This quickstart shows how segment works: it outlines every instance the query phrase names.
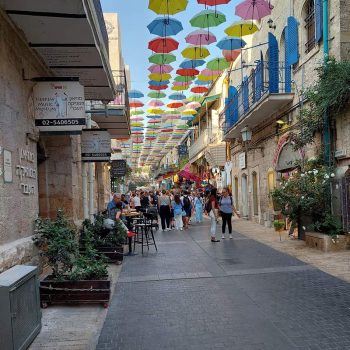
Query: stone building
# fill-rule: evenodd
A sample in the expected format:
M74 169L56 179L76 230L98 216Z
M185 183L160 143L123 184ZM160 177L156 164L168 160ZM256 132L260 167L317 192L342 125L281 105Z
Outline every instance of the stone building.
M254 48L243 50L243 54L236 61L233 69L240 68L243 62L243 74L231 73L225 113L221 114L221 123L224 129L224 139L231 143L232 173L232 183L233 195L238 208L244 217L267 226L271 225L273 209L269 193L277 184L279 179L290 175L296 160L301 159L301 154L295 151L287 134L296 128L296 123L303 101L302 91L313 85L317 76L315 69L324 63L324 41L322 7L324 1L316 0L275 1L270 1L274 7L271 16L262 19L259 31L251 36L248 47ZM348 60L350 56L349 50L350 40L350 5L348 1L332 0L329 4L329 12L327 18L329 25L329 55L339 60ZM342 154L341 158L336 158L337 178L342 178L350 163L350 112L338 116L336 122L336 136L333 147L335 155ZM321 137L316 143L307 147L305 151L307 157L311 157L321 148ZM242 130L246 127L252 134L251 140L247 145L242 144Z
M108 56L108 36L99 2L75 0L67 2L57 1L47 2L43 0L37 2L0 0L0 272L16 264L35 260L36 254L32 242L33 224L38 215L45 217L54 217L57 208L62 208L73 221L83 220L83 197L81 149L81 136L73 134L45 134L39 131L35 123L33 90L36 84L46 80L52 81L69 80L78 81L84 87L85 101L102 101L107 102L115 99L117 90ZM108 170L102 163L93 168L95 179L95 209L105 205L108 185ZM117 107L125 110L125 102Z

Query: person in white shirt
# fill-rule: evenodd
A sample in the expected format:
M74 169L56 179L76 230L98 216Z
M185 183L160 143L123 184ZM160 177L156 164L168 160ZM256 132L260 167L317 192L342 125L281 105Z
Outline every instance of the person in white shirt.
M134 207L138 212L141 208L141 203L140 198L138 193L136 192L133 196L133 205Z

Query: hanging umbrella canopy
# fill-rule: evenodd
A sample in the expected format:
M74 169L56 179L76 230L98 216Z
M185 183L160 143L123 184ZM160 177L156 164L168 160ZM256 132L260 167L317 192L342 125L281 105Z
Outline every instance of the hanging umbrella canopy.
M196 102L203 103L201 102L205 99L202 96L198 95L192 95L188 97L187 100L191 102Z
M183 120L190 121L194 119L195 118L191 115L183 115L182 117L181 115L181 120Z
M148 106L153 107L159 107L164 105L164 104L161 100L153 99L155 100L150 100L147 104Z
M150 115L145 116L150 119L160 119L161 117L161 115L154 114L150 114Z
M181 112L175 109L170 109L168 110L167 110L163 113L166 115L179 115L180 113Z
M179 108L184 106L184 103L182 102L171 102L167 104L167 107L170 108Z
M148 109L147 112L150 114L160 115L164 113L164 111L162 109L158 108L150 108L152 109Z
M132 99L145 97L144 96L144 95L141 91L137 90L131 90L129 91L128 92L128 97Z
M144 125L144 123L140 122L134 122L130 123L130 126L133 127L143 127Z
M157 14L173 15L182 11L186 10L188 4L188 0L150 0L148 8L153 11Z
M198 46L188 46L188 47L184 49L181 53L183 57L193 60L196 60L205 58L209 56L210 54L209 50L207 48Z
M198 4L203 4L207 6L215 6L220 5L227 4L232 0L197 0Z
M205 10L200 12L191 18L190 22L193 27L204 28L216 27L217 26L225 22L226 20L226 16L222 13L218 11L209 10Z
M195 76L199 74L199 71L197 69L189 68L181 68L177 70L176 73L181 76Z
M189 87L189 85L186 85L180 86L175 85L171 87L172 90L177 91L183 91L188 89Z
M240 50L223 50L222 52L224 57L226 61L230 62L234 62L237 59L241 52Z
M236 37L241 37L254 34L255 33L259 30L259 28L256 21L248 20L241 20L243 21L239 21L235 22L225 29L225 33L229 36Z
M148 76L150 80L159 81L169 80L171 77L172 76L168 73L160 74L154 73L149 74Z
M195 79L195 76L176 76L174 79L175 82L188 82L188 83L192 82L193 79Z
M213 76L217 76L221 74L221 70L211 70L207 68L203 70L202 70L200 74L206 76L212 77Z
M186 98L187 97L183 94L179 93L175 93L168 96L168 98L172 100L185 100Z
M138 100L134 99L136 100L132 100L129 104L130 107L134 108L143 107L144 105L142 101Z
M199 46L206 45L216 42L216 38L214 34L210 32L203 30L195 30L187 35L185 38L186 43L187 43Z
M157 98L155 99L165 98L166 96L167 95L163 92L149 92L147 96L151 98Z
M142 117L131 117L130 120L131 122L135 122L144 121L144 118Z
M133 110L129 113L132 115L141 115L145 113L143 110Z
M186 82L182 82L174 81L173 84L173 86L187 86L191 85L192 81Z
M195 68L200 66L204 64L205 62L206 61L201 59L195 60L186 59L178 66L181 68Z
M159 129L160 127L160 125L155 125L151 124L153 125L148 125L148 128L151 129Z
M201 104L198 102L191 102L186 105L186 109L197 109L201 107Z
M236 6L235 10L235 14L245 20L260 20L265 17L271 15L272 6L265 0L246 0Z
M161 123L161 120L159 119L151 119L147 122L150 124L157 124Z
M164 119L167 120L180 120L180 115L166 115Z
M190 127L187 125L178 125L177 124L176 129L182 129L186 130Z
M203 80L205 81L197 79L194 83L197 85L203 85L201 86L210 85L212 81L213 80Z
M234 50L243 48L246 44L246 42L242 39L238 37L236 37L226 36L218 42L216 46L220 48L222 50Z
M159 85L161 86L150 85L149 88L151 90L159 91L162 90L166 90L168 87L168 85Z
M150 33L159 36L164 37L176 35L183 30L183 28L182 23L178 20L174 18L172 18L156 17L147 27Z
M159 53L169 53L173 51L178 49L179 44L175 39L171 38L162 37L158 37L150 41L148 45L148 48L154 52Z
M149 73L155 73L159 74L170 73L173 69L173 67L172 66L167 64L165 65L161 65L153 64L147 69L151 72Z
M148 58L148 59L150 63L156 64L160 65L169 64L176 61L176 56L172 54L168 53L169 54L157 53L152 55Z
M149 85L154 86L161 86L168 85L170 82L170 80L159 81L151 80L148 83Z
M209 89L203 86L193 86L195 87L191 88L191 92L196 93L205 93L209 91Z
M194 109L187 109L183 111L182 114L183 115L193 115L197 114L197 111Z
M223 70L229 67L230 65L224 58L218 57L216 58L211 60L207 62L207 63L206 67L211 70Z
M198 79L201 81L205 81L210 82L217 78L219 76L207 76L200 74L199 76L198 74Z

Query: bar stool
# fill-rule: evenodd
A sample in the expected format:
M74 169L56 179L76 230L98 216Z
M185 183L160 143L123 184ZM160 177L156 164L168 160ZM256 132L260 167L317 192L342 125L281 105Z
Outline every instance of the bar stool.
M146 213L144 213L144 217L142 221L140 219L139 222L135 224L135 230L136 236L134 240L134 252L136 244L141 244L142 254L143 256L143 246L147 246L148 251L150 245L154 245L157 252L157 248L153 233L152 220L150 220L150 215Z

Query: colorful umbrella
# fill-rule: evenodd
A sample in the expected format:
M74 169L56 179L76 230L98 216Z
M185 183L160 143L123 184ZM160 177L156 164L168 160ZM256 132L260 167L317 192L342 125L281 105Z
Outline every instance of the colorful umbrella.
M153 64L147 69L151 72L149 73L155 73L159 74L170 73L173 69L174 68L170 65L159 65Z
M131 116L130 121L135 122L139 121L143 121L145 119L142 117L132 117Z
M162 92L149 92L147 96L151 98L157 98L155 99L165 98L166 96L166 94Z
M191 92L196 93L205 93L209 91L209 89L203 86L193 86L195 87L191 88Z
M177 70L176 73L181 76L194 76L199 74L199 71L195 69L191 68L181 68Z
M162 101L155 99L150 101L146 104L149 106L152 107L159 107L164 105L164 103Z
M146 111L150 114L160 115L163 114L164 111L162 109L158 108L150 108L152 109L149 109Z
M190 22L193 27L204 28L208 28L208 34L209 32L209 28L211 27L215 27L225 22L226 20L226 16L222 13L218 11L208 10L204 10L197 14L193 17L191 18Z
M174 100L185 100L186 98L187 97L183 94L179 93L174 93L176 94L172 94L168 96L169 99Z
M154 86L161 86L168 85L170 82L170 80L159 81L151 80L148 83L149 85Z
M187 109L183 111L182 114L183 115L193 115L197 114L197 111L194 109Z
M183 120L190 121L194 119L194 117L189 115L183 115L185 116L181 116L181 120Z
M195 76L176 76L174 79L174 81L179 82L191 82L194 78L195 80Z
M222 50L234 50L243 48L246 44L246 43L243 39L236 37L226 36L218 42L216 46L220 48Z
M191 102L186 105L186 109L197 109L201 107L201 104L198 102Z
M208 61L206 66L208 69L215 70L223 70L229 67L231 65L223 58L218 58L220 57L213 59L209 61Z
M265 0L246 0L236 6L235 10L235 14L245 20L259 20L267 16L271 15L272 6Z
M141 115L145 113L143 110L134 110L129 113L132 115Z
M237 59L241 52L240 50L223 50L222 52L225 59L229 62L233 62Z
M221 70L211 70L207 68L203 70L202 70L200 74L206 76L212 77L213 76L217 76L221 74Z
M158 17L152 21L147 27L150 33L156 35L164 37L176 35L183 30L183 27L181 22L176 19L172 18L168 18Z
M207 76L200 74L199 76L198 74L198 79L201 81L205 81L210 82L218 77L219 76Z
M191 85L192 81L187 81L189 82L183 81L185 82L174 81L173 84L175 86L187 86Z
M171 75L167 73L162 74L152 73L148 75L148 76L150 80L159 81L169 80L171 77Z
M186 43L187 43L199 46L208 45L215 42L217 40L216 39L215 35L210 32L203 30L197 30L188 34L185 38Z
M258 31L259 29L257 23L253 20L254 21L241 20L243 21L239 21L235 22L225 29L225 33L229 36L238 37L242 37L247 35L251 35Z
M205 81L197 79L195 82L196 85L201 85L203 86L211 84L212 80L203 80Z
M143 107L144 105L142 101L138 100L132 100L129 104L130 107L134 108Z
M192 95L188 97L187 100L191 102L197 102L202 103L202 102L204 98L202 96L198 95Z
M207 6L215 6L224 4L228 4L231 0L197 0L198 4L203 4Z
M137 90L130 90L128 93L128 97L131 98L140 98L144 97L144 95L141 91Z
M154 39L149 42L148 47L148 48L154 52L159 53L169 53L173 51L178 49L179 44L175 39L163 37L159 37Z
M153 11L157 14L162 14L173 15L180 12L184 11L187 7L188 3L188 0L150 0L148 8Z
M186 59L178 66L181 68L195 68L204 64L205 62L205 60L192 60Z
M150 119L160 119L161 117L161 115L147 115L146 117Z
M205 58L210 55L210 53L208 49L203 47L195 46L188 46L188 47L184 49L181 53L183 57L194 60Z
M181 86L175 85L171 87L171 90L178 91L183 91L188 89L189 87L189 85L183 85Z
M171 102L167 104L167 107L170 108L179 108L185 105L184 104L183 102Z
M152 55L148 58L148 59L150 63L152 63L160 65L169 64L176 61L176 56L172 54L169 54L157 53Z
M158 91L162 90L166 90L168 87L168 85L164 85L158 86L150 85L148 88L151 90Z

